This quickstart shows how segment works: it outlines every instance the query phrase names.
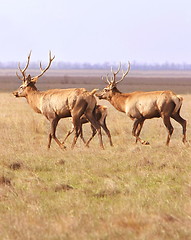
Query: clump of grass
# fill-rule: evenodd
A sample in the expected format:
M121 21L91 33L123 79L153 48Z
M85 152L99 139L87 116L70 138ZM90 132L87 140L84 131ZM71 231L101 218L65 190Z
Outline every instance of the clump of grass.
M73 187L67 184L57 184L54 189L55 192L66 191L74 189L73 188Z
M0 176L0 185L4 185L11 186L11 179L8 178L4 176Z
M22 165L22 163L18 162L14 162L10 164L9 167L10 169L15 170L21 169Z

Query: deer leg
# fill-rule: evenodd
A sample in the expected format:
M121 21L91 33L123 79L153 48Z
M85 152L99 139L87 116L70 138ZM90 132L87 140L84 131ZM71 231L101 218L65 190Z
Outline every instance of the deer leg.
M89 144L90 142L96 134L97 132L93 125L91 125L92 133L92 135L86 143L86 146L89 147Z
M110 145L110 146L114 146L113 145L110 132L108 128L107 127L105 119L104 120L102 124L101 122L101 126L107 135L109 139Z
M73 125L72 124L72 129L68 131L68 132L65 137L62 143L63 144L64 144L68 137L73 133L75 129ZM84 143L85 145L86 143L86 142L83 136L82 126L81 124L80 131L80 136L82 140Z
M182 142L185 143L186 143L186 127L187 123L185 119L182 118L179 114L179 112L176 113L171 116L175 121L176 121L182 125L183 133Z
M145 119L142 119L141 123L140 121L139 123L136 130L136 141L138 141L139 140L143 145L147 145L151 144L147 141L142 140L139 136L143 126Z
M78 103L77 104L73 110L72 114L72 118L75 132L75 134L71 148L73 149L75 145L80 134L82 134L82 126L81 121L80 119L87 107L87 103L83 101L82 101Z
M72 129L68 131L68 132L65 137L62 143L64 146L64 144L67 139L74 131L75 130L73 125L72 124Z
M88 112L85 113L85 114L87 118L96 130L97 130L100 144L100 146L103 150L104 148L102 139L101 128L101 127L99 123L95 118L93 115L93 113L88 111Z
M80 131L80 137L82 140L85 145L86 143L86 142L83 136L82 124L81 122Z
M49 135L48 145L48 149L50 149L50 148L52 137L51 132Z
M63 147L62 143L58 140L58 137L57 139L55 132L56 134L56 128L59 120L60 120L59 118L55 118L52 120L50 120L51 124L51 131L49 135L49 139L48 148L50 148L50 146L52 138L53 138L60 147L63 148Z
M134 122L132 131L132 135L136 137L136 144L138 141L142 144L145 145L149 145L149 142L147 141L142 140L139 136L142 128L143 126L143 124L145 120L144 118L138 118L140 119L136 119Z
M139 123L139 119L136 119L134 122L132 131L132 135L135 137L136 137L136 142L137 144L138 138L136 136L136 129L137 129Z
M85 145L86 143L86 142L83 136L83 132L82 125L88 123L88 122L87 118L83 115L82 116L80 119L80 136L82 140L84 143Z
M166 126L168 133L168 134L166 142L167 147L169 145L170 139L174 129L170 121L170 117L168 116L162 116L165 127Z
M80 123L80 119L75 117L74 116L73 121L74 126L75 134L71 148L73 149L75 145L80 134L80 126L79 128Z

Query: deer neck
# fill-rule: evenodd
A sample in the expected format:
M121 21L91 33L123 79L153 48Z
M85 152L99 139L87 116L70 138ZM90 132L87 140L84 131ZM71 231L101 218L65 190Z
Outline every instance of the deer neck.
M110 101L110 102L118 111L122 112L126 112L126 106L125 108L127 97L128 96L124 96L124 94L119 91L120 90L114 89L113 93L109 101Z
M27 89L26 94L26 98L28 103L35 112L40 113L41 113L41 102L42 94L40 90L39 92L35 86L30 87L32 86L28 86Z

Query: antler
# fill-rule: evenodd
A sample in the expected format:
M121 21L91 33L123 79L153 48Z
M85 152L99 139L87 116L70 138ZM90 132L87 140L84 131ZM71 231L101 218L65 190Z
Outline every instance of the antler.
M113 74L112 82L115 82L116 75L118 74L121 68L121 63L120 61L119 66L116 72L114 72L111 66L111 71Z
M130 70L130 62L128 62L128 68L126 72L124 74L124 71L122 69L123 73L122 78L116 82L115 81L116 84L122 81L129 72Z
M105 81L103 76L102 75L102 80L103 80L107 83L108 82L110 85L111 81L109 79L109 75L108 73L106 77L105 77L107 81L107 82Z
M18 67L23 76L23 78L20 77L16 71L16 74L17 76L20 80L25 81L26 77L25 75L25 71L26 71L29 65L31 54L32 51L31 50L28 56L28 59L26 65L22 70L20 66L20 62L18 63Z
M119 65L119 66L116 72L114 72L111 66L111 71L113 75L113 77L111 77L110 76L111 80L109 80L109 74L107 74L106 79L109 84L113 83L111 84L115 85L123 80L128 73L129 73L130 69L130 62L128 62L128 68L126 72L124 74L124 72L122 69L123 74L120 80L116 81L116 75L120 72L121 68L121 61ZM101 78L104 80L104 77Z
M49 68L51 64L52 61L54 60L55 56L51 57L51 51L49 51L49 62L48 66L44 69L42 69L42 65L40 61L40 67L41 73L38 75L32 78L31 80L36 81L37 81L37 79L43 75Z

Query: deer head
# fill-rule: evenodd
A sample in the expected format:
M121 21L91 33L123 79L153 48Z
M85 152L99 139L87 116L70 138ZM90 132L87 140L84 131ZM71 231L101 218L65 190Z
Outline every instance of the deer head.
M130 62L128 62L128 68L126 72L125 73L122 69L122 77L118 80L116 80L116 77L119 72L120 72L121 68L121 63L120 63L118 68L116 72L114 72L111 66L111 71L113 76L109 78L109 74L107 74L106 79L106 80L108 84L102 91L96 94L96 96L100 99L107 99L107 100L111 99L112 96L115 91L118 91L116 87L118 83L122 81L129 72L130 70ZM104 80L104 77L101 78Z
M31 51L30 51L26 65L22 70L19 62L18 67L22 75L22 77L16 72L17 77L22 81L22 83L20 87L15 91L13 93L14 96L17 97L26 97L27 93L27 89L30 87L36 90L36 89L35 85L39 77L40 77L48 70L50 66L52 61L54 60L55 56L53 57L51 57L51 50L49 53L49 61L48 66L44 69L43 70L42 65L40 61L40 67L41 73L38 75L32 78L30 74L26 75L26 71L29 65L31 55Z

